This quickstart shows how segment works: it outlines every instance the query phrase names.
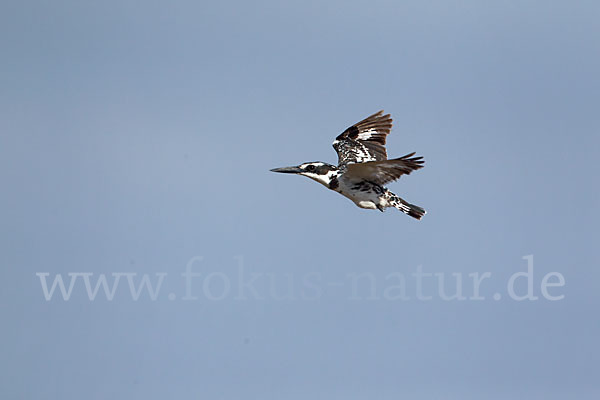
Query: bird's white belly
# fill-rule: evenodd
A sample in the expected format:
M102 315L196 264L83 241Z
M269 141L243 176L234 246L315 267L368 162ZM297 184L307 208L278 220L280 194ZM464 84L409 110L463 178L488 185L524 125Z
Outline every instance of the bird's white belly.
M349 182L345 179L341 179L339 187L336 191L353 201L358 207L366 209L376 209L378 204L380 203L379 195L373 192L369 192L353 190L351 188L354 182Z
M355 202L356 205L361 208L368 209L375 209L377 208L375 203L373 201L369 200L365 200L361 201Z

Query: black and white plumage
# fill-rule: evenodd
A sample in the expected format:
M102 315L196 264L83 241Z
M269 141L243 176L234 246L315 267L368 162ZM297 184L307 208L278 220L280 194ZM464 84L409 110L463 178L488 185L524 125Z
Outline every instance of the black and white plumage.
M421 219L426 212L423 208L409 203L388 190L384 185L423 167L424 162L422 157L416 157L414 152L399 158L388 160L385 146L387 135L391 132L392 120L389 114L384 115L382 110L353 125L340 134L333 142L333 146L338 155L338 167L322 162L309 162L293 167L275 168L270 171L284 173L292 173L306 176L343 195L351 200L359 207L367 209L378 209L383 212L385 208L393 207L417 219Z

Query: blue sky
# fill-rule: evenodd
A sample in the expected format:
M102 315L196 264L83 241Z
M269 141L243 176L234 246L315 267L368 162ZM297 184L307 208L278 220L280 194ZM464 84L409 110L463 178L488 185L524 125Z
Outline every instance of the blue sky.
M8 1L0 5L0 157L3 283L0 312L3 321L0 393L3 398L115 398L414 399L597 398L599 281L597 168L600 93L599 6L594 2L305 1L301 2L148 2ZM305 178L270 174L269 168L317 160L336 162L331 142L344 128L382 108L393 114L394 128L388 140L388 155L397 157L413 151L425 157L426 167L388 187L429 212L420 223L392 209L384 213L359 209L346 199ZM145 292L134 302L123 274L114 299L88 299L81 274L67 302L57 294L47 302L37 273L48 273L49 285L57 274L92 273L92 280L115 273L165 277L155 301ZM480 289L485 300L443 301L433 276L422 287L433 299L417 300L413 274L418 270L444 275L451 294L453 274L461 274L466 297L473 296L469 273L491 273ZM510 275L527 270L527 255L533 255L533 288L538 300L514 301L507 292ZM563 275L566 284L548 290L564 299L552 302L541 295L541 281L552 271ZM390 273L406 278L407 301L389 299ZM189 263L193 272L193 300L187 300L184 274ZM514 287L520 295L527 291L524 277ZM354 289L353 273L367 275ZM257 286L246 286L253 275Z

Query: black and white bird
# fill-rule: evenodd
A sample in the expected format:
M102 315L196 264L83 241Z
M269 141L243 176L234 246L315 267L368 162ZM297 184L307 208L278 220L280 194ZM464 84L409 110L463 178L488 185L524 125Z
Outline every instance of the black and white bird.
M343 195L351 200L359 207L367 209L378 209L383 212L385 208L394 207L414 218L420 219L427 213L423 208L409 203L388 190L384 185L423 167L424 162L422 157L414 157L414 152L399 158L388 160L385 145L387 136L390 132L392 127L392 120L389 114L384 114L382 110L344 130L333 142L333 146L338 155L338 166L322 162L307 162L296 166L271 169L275 172L296 174L306 176Z

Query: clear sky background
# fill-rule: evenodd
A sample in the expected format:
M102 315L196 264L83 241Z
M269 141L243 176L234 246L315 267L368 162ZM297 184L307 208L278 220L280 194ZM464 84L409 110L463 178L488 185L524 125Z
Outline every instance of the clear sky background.
M2 279L0 294L1 337L0 398L9 399L599 399L600 278L598 253L600 112L600 6L595 1L369 1L139 2L135 1L4 1L0 6L0 220ZM270 168L317 160L337 162L330 142L346 127L382 108L393 114L394 128L387 142L390 157L416 151L426 159L426 167L388 187L429 212L420 223L392 209L384 213L360 209L346 199L305 178L272 174ZM111 302L101 293L91 302L80 279L68 301L44 298L38 272L64 276L73 271L108 275L114 273L167 274L155 301L145 292L132 301L124 277ZM485 300L443 301L432 277L422 287L432 300L418 300L412 275L420 265L424 272L445 274L448 294L453 292L451 273L462 273L465 296L473 296L468 273L492 273L480 288ZM506 293L510 275L527 270L526 255L534 255L533 290L538 300L514 301ZM385 296L390 272L405 275L408 300L393 300ZM547 301L540 293L541 278L552 271L564 275L565 285L549 289L563 300ZM183 300L186 264L196 255L204 258L193 265L193 300ZM375 295L365 279L355 292L348 275L363 272L375 280ZM256 291L235 297L243 279L257 275ZM519 278L515 291L523 295L528 286ZM272 287L289 298L273 297ZM212 301L206 293L225 295Z

